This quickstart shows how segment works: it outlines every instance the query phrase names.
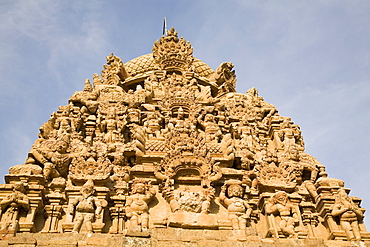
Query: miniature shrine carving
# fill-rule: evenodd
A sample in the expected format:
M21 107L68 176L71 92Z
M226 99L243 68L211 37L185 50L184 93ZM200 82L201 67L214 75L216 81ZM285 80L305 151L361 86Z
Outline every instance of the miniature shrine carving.
M349 196L342 180L328 177L324 166L306 152L301 130L290 118L279 115L278 110L259 96L257 89L251 88L244 94L236 93L236 74L232 62L223 62L215 71L193 55L193 47L172 28L153 45L152 53L141 56L125 63L117 56L110 54L101 74L93 74L92 84L88 78L84 83L82 91L75 92L65 106L59 107L41 127L38 138L31 148L25 163L11 167L0 190L1 220L0 234L6 235L27 232L40 232L55 233L70 232L90 235L94 233L139 235L147 237L156 229L207 229L211 231L225 230L261 239L319 239L341 241L370 241L370 234L364 226L364 209L360 207L361 199Z

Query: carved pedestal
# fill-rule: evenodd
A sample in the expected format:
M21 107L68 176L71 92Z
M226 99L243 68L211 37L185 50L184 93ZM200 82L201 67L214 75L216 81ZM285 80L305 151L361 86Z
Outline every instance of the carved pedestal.
M169 217L168 222L169 220L169 226L174 227L188 228L197 229L217 229L218 225L217 221L214 215L199 213L184 212L180 212L178 213L172 213Z

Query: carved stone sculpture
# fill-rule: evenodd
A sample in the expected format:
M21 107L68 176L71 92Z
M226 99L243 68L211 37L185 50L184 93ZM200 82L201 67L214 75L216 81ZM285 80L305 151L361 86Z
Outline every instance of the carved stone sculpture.
M233 230L245 229L248 221L250 217L252 210L250 206L247 201L243 198L244 196L244 190L242 186L240 181L233 181L229 180L225 185L221 187L221 192L219 197L221 202L228 208L229 218L232 224ZM227 197L226 195L227 192Z
M358 223L359 220L363 218L363 213L360 209L352 200L348 195L344 188L338 190L334 205L333 207L332 214L335 217L339 217L340 224L342 228L345 232L348 240L354 240L361 241L360 229Z
M290 202L287 192L281 191L276 193L271 197L270 202L266 206L266 213L273 216L273 230L276 238L278 235L279 228L283 234L290 238L296 238L297 236L295 229L295 223L297 222L298 218L297 212Z
M96 219L101 217L102 206L98 198L94 196L95 191L93 181L89 180L81 187L81 194L83 195L75 199L69 206L69 214L74 214L74 222L73 233L78 233L80 230L83 223L85 224L86 229L89 234L93 233L93 228L92 224Z
M29 200L28 196L24 194L25 192L24 184L22 182L18 182L14 184L13 192L9 195L2 199L0 203L1 209L1 226L0 231L6 230L10 230L17 231L18 227L18 222L19 218L22 214L22 212L29 210Z
M131 194L127 197L126 206L126 215L129 221L129 228L131 228L145 231L148 229L149 219L149 208L148 204L155 194L154 188L151 186L150 182L140 179L136 179L133 183L131 187Z

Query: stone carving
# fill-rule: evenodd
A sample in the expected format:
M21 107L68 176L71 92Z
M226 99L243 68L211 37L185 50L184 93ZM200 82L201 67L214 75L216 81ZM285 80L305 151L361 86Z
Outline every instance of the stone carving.
M15 232L18 230L18 224L19 218L24 212L28 211L29 207L29 199L25 192L24 184L22 182L18 182L14 184L13 192L5 197L5 198L1 200L0 204L1 208L1 226L0 231L7 230L11 230Z
M230 62L223 62L217 69L215 73L211 76L209 80L212 82L216 83L220 88L220 92L225 93L231 92L235 92L236 91L235 86L236 88L236 78L235 71L233 71L233 69L234 65Z
M155 194L154 188L151 185L151 183L141 179L135 179L131 187L131 194L127 197L126 206L126 215L129 221L129 228L136 229L144 231L148 229L149 223L149 208L148 204Z
M98 198L94 196L95 191L93 181L89 180L81 187L81 194L83 195L75 199L69 206L69 214L74 215L74 222L73 233L78 233L80 230L83 222L89 235L93 233L93 228L92 224L96 219L101 217L102 206Z
M38 138L32 146L25 163L11 167L5 178L6 184L0 186L1 228L6 236L6 231L21 232L77 232L121 234L145 237L160 236L154 232L160 228L164 230L208 229L207 234L218 230L235 232L223 236L235 236L245 242L249 239L275 238L348 240L353 241L370 241L370 236L363 223L365 209L361 208L359 198L347 196L343 180L328 177L324 166L306 152L301 130L289 117L280 116L277 109L262 98L256 88L251 88L244 94L236 92L236 74L232 62L224 62L215 71L193 55L193 47L172 28L167 33L154 43L151 54L144 55L125 63L117 56L110 53L100 75L96 74L82 83L82 91L75 92L65 106L60 106L40 128ZM27 195L22 189L27 183Z
M277 239L279 235L279 230L286 236L290 238L296 238L297 236L295 229L295 224L298 220L298 216L296 211L290 201L287 193L283 191L279 191L272 196L269 203L266 206L266 213L272 217L270 218L272 227L273 234Z
M244 198L244 190L242 186L240 181L229 180L225 185L221 187L221 192L219 197L221 202L228 208L229 218L232 224L232 228L235 230L244 229L246 228L247 222L250 218L251 213L252 209L248 203ZM227 192L227 197L226 195Z
M73 153L68 151L70 147L70 140L69 135L64 135L62 139L51 142L51 149L42 148L32 149L30 153L35 157L37 161L44 165L43 173L47 181L51 181L51 179L61 176L62 177L67 178L69 170L69 166L73 158L77 157L86 152L86 147L80 152Z
M153 48L153 57L157 62L162 69L171 69L176 68L183 69L187 69L193 59L192 53L193 51L191 44L181 37L179 40L178 36L178 32L173 28L167 31L167 36L162 36L160 40L155 42Z
M337 194L332 211L332 215L339 218L340 224L342 228L345 232L348 240L354 241L355 240L360 241L361 239L360 230L358 222L360 220L363 218L363 213L360 209L352 200L348 195L344 188L338 190Z
M201 191L194 192L186 191L177 191L179 190L173 191L174 195L170 201L171 208L172 212L186 212L199 213L208 214L210 210L210 203L211 199L213 199L215 192L214 188L210 187L206 187Z
M104 83L104 84L111 85L119 85L121 80L125 80L128 76L123 63L120 58L119 58L111 53L110 56L106 56L107 64L108 65L104 65L104 69L102 72L102 76ZM95 81L100 81L98 80L97 80Z

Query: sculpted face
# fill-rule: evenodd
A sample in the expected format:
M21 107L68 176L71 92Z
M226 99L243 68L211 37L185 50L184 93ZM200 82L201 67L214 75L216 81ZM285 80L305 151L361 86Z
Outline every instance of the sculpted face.
M178 117L179 119L183 119L184 117L184 112L182 108L180 107L178 111Z
M17 191L24 192L24 187L23 183L15 183L14 186L14 190Z
M285 193L279 193L276 197L276 201L281 204L284 205L286 204L288 199L288 195Z
M64 141L58 141L56 147L56 151L61 152L59 153L64 153L68 148L68 143L67 143Z
M231 197L242 197L243 195L243 188L239 185L231 185L230 187L229 185L228 192L228 196Z
M292 160L299 161L300 158L299 153L297 149L294 148L290 150L290 157Z
M81 192L84 197L86 198L90 196L91 194L92 196L94 192L94 188L90 186L86 187L83 187Z
M205 121L208 122L213 122L214 118L213 115L209 114L208 113L205 117Z
M143 183L139 183L135 185L135 192L140 194L144 194L145 192L145 185Z

